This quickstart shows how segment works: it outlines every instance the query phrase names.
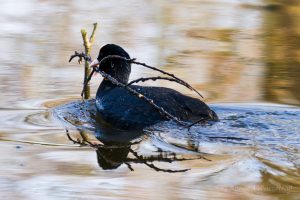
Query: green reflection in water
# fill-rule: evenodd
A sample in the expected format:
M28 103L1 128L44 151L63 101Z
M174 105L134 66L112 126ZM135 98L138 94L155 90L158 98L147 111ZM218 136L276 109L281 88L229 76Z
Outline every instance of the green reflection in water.
M280 9L272 10L267 10L263 15L263 30L264 56L263 60L266 66L264 88L265 86L265 100L270 101L274 101L282 103L297 104L299 105L300 95L299 91L300 83L300 72L299 68L300 64L300 37L299 33L300 15L300 7L299 2L290 0L288 1L267 1L267 3L277 3L281 5Z

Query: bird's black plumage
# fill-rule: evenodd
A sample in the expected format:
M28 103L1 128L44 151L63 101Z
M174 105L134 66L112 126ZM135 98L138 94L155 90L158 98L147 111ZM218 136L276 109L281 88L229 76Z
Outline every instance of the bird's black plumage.
M126 129L140 129L158 122L168 120L165 116L159 113L152 105L140 98L132 94L125 88L116 86L108 80L103 80L98 89L96 97L96 106L99 113L103 119L115 126ZM184 95L172 89L161 87L149 87L134 85L129 86L147 97L152 99L157 105L161 107L174 116L183 121L195 121L202 118L207 120L216 121L218 120L216 113L212 110L201 100ZM113 59L104 63L99 68L124 84L128 83L131 68L130 63L119 59ZM107 44L101 48L97 60L100 61L105 57L111 55L118 55L130 59L129 54L119 46L112 44Z

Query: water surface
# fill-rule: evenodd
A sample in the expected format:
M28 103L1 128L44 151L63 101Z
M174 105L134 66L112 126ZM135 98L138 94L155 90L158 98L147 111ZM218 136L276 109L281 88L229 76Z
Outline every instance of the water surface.
M16 3L9 1L1 1L0 12L0 85L2 97L0 101L0 139L1 143L0 192L2 197L8 199L199 199L297 199L300 194L299 164L300 156L300 107L299 33L300 6L297 1L261 1L216 0L212 1L126 1L96 2L90 1L38 1L30 0ZM132 57L175 74L187 81L202 93L205 99L219 115L221 121L215 124L193 127L189 131L171 122L158 124L143 131L127 132L117 130L102 121L95 121L92 103L82 104L79 97L82 85L83 68L75 62L68 63L69 56L75 50L83 50L80 29L85 26L91 32L92 23L97 21L100 25L92 55L96 56L99 47L107 43L119 44L127 50ZM146 83L150 85L172 87L185 94L197 97L194 93L172 83L156 81ZM155 75L153 71L134 66L131 79ZM87 137L93 146L73 144L67 136L64 128L68 128L70 136L75 140ZM91 87L94 95L101 78L98 74L93 79ZM189 170L185 172L171 173L177 170Z

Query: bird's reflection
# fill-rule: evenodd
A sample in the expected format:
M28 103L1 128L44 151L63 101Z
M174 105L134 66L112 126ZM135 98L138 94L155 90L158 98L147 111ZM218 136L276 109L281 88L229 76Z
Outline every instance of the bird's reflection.
M74 139L67 130L67 135L70 141L76 144L84 145L88 145L96 150L97 160L99 166L104 170L111 170L119 168L123 163L132 171L134 171L133 164L143 164L156 171L167 172L169 173L184 172L188 171L190 169L180 169L176 170L172 169L164 169L159 167L154 164L154 162L163 162L168 163L204 158L199 155L192 158L185 158L181 155L178 156L176 153L168 151L164 151L158 147L154 155L141 155L137 150L143 142L147 141L148 137L146 132L140 131L128 131L114 130L112 133L112 129L107 130L102 127L95 132L95 139L91 140L88 133L84 131L80 131L80 138Z
M96 148L97 160L98 163L101 168L105 170L114 169L118 168L120 166L124 163L126 164L127 162L127 157L130 151L131 150L129 150L131 146L127 145L124 146L123 144L114 143L112 142L113 143L108 143L103 146L99 147L99 146Z
M69 134L67 129L67 135L69 140L76 144L87 145L95 149L99 166L104 170L112 170L117 168L124 164L132 171L134 171L133 164L143 164L156 171L168 172L171 173L188 171L190 169L181 169L177 170L171 169L165 169L158 167L156 163L160 162L168 163L199 159L206 159L198 152L198 148L194 149L189 144L189 148L185 147L179 147L174 144L166 144L178 149L177 154L172 150L165 150L154 145L152 139L155 134L151 131L133 130L128 131L118 129L101 118L101 116L97 114L94 104L94 100L90 100L83 103L81 102L74 102L64 107L57 111L59 116L64 116L62 119L72 124L79 130L79 138L74 139L76 136ZM150 144L157 150L145 153L141 149ZM88 127L93 127L93 131L86 131ZM80 126L85 123L89 126ZM184 155L180 150L185 151ZM160 138L160 134L156 137ZM186 153L188 152L193 154Z

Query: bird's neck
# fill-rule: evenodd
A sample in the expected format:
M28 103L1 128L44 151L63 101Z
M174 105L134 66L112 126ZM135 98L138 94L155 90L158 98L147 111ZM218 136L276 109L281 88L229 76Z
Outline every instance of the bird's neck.
M117 88L115 87L120 87L120 86L113 83L109 80L107 79L103 79L103 81L101 82L97 92L97 96L101 96L106 94L105 93L112 89ZM129 78L121 80L115 79L119 82L123 84L127 84Z
M103 71L119 82L123 84L127 84L128 83L131 70L131 66L129 63L122 61L120 61L116 60L116 61L108 63L107 64L103 66ZM99 94L104 94L106 90L107 91L116 87L119 87L119 85L113 83L109 80L107 79L103 79L98 89L97 96L99 92Z

